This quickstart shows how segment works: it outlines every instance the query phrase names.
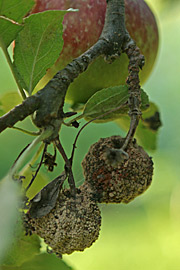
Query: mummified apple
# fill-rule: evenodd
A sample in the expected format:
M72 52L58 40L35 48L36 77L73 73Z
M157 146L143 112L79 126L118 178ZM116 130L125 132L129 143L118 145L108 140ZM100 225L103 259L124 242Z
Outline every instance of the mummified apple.
M32 12L35 13L47 10L65 10L69 8L79 9L79 12L71 12L65 15L63 23L64 27L63 40L64 38L64 46L59 58L56 63L48 72L44 80L44 84L50 78L59 70L63 68L71 61L80 55L97 41L102 31L105 19L106 5L106 0L36 0L36 4ZM86 71L77 78L71 85L68 90L66 99L72 104L85 103L92 94L101 89L122 84L124 84L128 73L128 57L123 53L120 57L111 64L106 63L102 57L100 57L93 62ZM125 0L125 4L126 26L131 36L136 42L145 58L145 65L140 75L141 85L145 82L149 75L153 67L157 53L159 40L157 24L154 15L144 0Z

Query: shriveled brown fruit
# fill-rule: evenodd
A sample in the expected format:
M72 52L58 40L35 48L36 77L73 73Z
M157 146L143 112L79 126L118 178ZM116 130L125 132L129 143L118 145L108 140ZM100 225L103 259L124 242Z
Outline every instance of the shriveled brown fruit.
M82 251L86 248L91 246L98 238L101 224L101 216L100 211L96 203L90 199L89 195L83 190L78 189L74 198L71 194L69 190L63 190L60 197L57 201L55 208L52 209L50 213L45 216L41 218L31 218L27 213L26 218L26 222L31 230L31 232L36 234L43 238L46 244L51 247L53 252L60 256L62 254L70 254L75 251Z
M84 189L88 190L97 202L104 203L128 203L136 197L143 193L151 184L153 172L153 163L151 159L141 146L137 145L135 140L129 144L126 150L126 153L120 150L124 141L124 137L116 136L106 138L102 138L96 143L91 146L82 163L85 179L83 186Z

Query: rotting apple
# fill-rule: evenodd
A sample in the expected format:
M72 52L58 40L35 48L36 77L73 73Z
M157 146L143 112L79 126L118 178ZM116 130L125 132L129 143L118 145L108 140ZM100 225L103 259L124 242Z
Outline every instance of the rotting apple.
M63 23L64 27L64 31L63 35L64 43L63 49L55 65L50 69L48 71L46 75L40 83L41 87L59 70L63 68L75 58L79 56L97 41L102 31L105 18L106 4L106 0L36 0L36 4L32 12L33 13L41 12L47 10L65 10L69 8L79 9L79 12L71 12L65 15ZM73 105L86 102L95 92L103 88L124 84L128 73L128 60L127 55L123 54L111 64L106 63L102 57L100 57L93 62L84 73L81 74L70 86L65 99ZM144 0L125 0L125 4L126 26L131 36L136 42L145 58L145 65L140 73L141 85L145 82L151 72L157 55L159 39L158 28L154 15Z

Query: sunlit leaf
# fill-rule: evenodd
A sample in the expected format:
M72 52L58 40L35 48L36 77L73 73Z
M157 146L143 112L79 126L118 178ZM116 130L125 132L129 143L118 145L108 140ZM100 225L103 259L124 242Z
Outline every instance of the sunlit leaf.
M128 105L128 101L129 95L128 88L125 84L120 86L112 87L104 89L101 90L95 93L87 102L85 106L83 114L85 119L88 120L95 119L93 118L100 117L94 122L104 122L111 121L117 119L123 115L128 113L129 109ZM147 94L142 90L141 89L141 94L142 104L141 109L147 109L149 102ZM101 117L104 113L105 115Z
M11 243L15 232L15 226L17 222L19 216L18 207L19 209L20 197L20 192L19 187L17 184L7 177L0 181L0 234L0 262L1 262L4 256L7 249Z
M37 235L27 236L24 235L24 233L23 231L21 235L18 239L14 239L13 243L11 244L11 248L9 249L5 258L3 261L3 265L19 266L26 261L31 259L36 255L40 253L40 240L38 236Z
M68 11L51 10L31 15L24 20L24 28L18 35L14 52L14 66L19 80L24 88L31 94L34 88L39 81L45 74L47 69L53 65L57 59L62 49L63 45L62 33L63 29L62 22L64 16Z
M10 93L6 93L0 96L0 115L2 115L6 113L12 109L14 107L22 102L22 98L20 96L17 92L8 92Z
M150 102L150 107L145 111L144 112L142 116L142 120L140 120L135 136L137 139L139 144L143 146L145 149L150 150L155 150L157 146L158 131L161 125L162 125L161 122L158 108L157 107L154 103ZM126 130L128 130L130 123L130 118L127 116L123 116L115 122L122 128Z

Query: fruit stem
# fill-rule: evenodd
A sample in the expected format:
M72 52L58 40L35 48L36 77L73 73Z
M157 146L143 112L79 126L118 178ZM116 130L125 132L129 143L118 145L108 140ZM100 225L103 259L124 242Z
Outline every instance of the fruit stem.
M128 77L126 81L127 84L129 89L129 115L131 119L130 126L128 133L127 133L125 141L122 147L122 150L125 150L130 142L133 138L140 119L142 114L141 109L141 90L139 76L139 69L143 67L145 60L143 54L142 56L138 47L137 47L135 42L132 40L130 36L127 36L126 39L123 50L127 55L129 59L128 73L129 73Z
M133 115L131 118L131 121L129 130L127 134L123 145L121 149L124 151L125 151L128 146L129 143L133 140L135 132L139 122L139 119L135 116L137 115Z
M41 155L41 159L38 166L37 170L36 170L34 175L33 175L31 180L27 187L26 187L25 191L28 192L26 191L30 188L34 181L43 163L43 162L47 148L47 143L45 143L45 144L42 156Z
M66 154L62 145L60 142L59 138L56 138L54 141L55 145L62 156L65 162L65 171L67 172L68 176L68 182L73 195L77 194L76 193L76 189L75 182L72 170L72 165Z

